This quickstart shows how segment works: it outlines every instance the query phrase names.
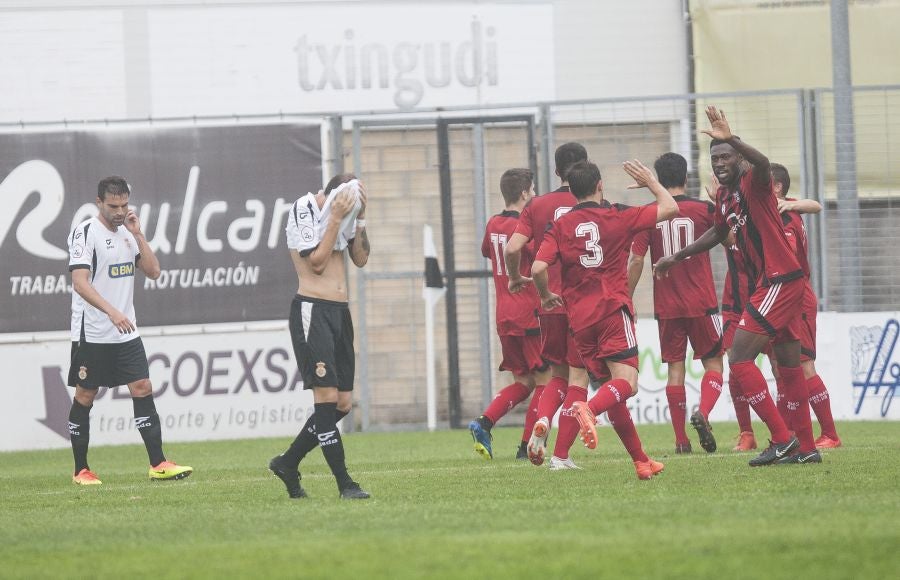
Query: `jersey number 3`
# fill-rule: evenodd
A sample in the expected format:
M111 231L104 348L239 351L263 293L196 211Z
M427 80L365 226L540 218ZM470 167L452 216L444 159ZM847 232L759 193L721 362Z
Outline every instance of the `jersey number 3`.
M584 222L577 225L575 229L575 234L580 238L587 238L585 241L585 249L587 253L580 255L580 261L583 266L587 268L594 268L600 266L603 261L603 250L599 243L599 230L597 224L590 222Z

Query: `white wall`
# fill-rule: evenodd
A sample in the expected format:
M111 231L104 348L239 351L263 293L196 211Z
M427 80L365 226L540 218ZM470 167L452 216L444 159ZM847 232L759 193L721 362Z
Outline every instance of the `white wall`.
M172 0L126 4L97 0L44 2L0 2L0 65L7 89L0 103L0 122L293 112L358 111L521 103L548 100L681 93L687 87L684 31L679 2L566 0L375 2L239 2L179 3ZM371 54L376 66L367 73L363 67L363 54Z

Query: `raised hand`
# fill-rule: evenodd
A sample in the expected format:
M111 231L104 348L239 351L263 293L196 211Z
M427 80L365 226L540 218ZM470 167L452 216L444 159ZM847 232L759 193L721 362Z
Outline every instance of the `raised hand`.
M702 130L703 133L714 139L726 141L733 137L733 134L724 112L713 106L708 106L705 111L711 126L710 130Z
M717 192L720 186L720 183L714 173L710 173L710 185L705 186L706 193L709 198L715 203Z
M656 177L652 171L638 160L635 159L630 161L624 161L623 166L624 170L635 180L634 184L628 186L628 189L637 189L647 187L654 181L656 181Z
M134 235L141 235L141 225L137 215L136 214L133 209L129 209L125 217L124 224L127 230Z
M341 219L351 211L355 204L355 197L348 186L339 192L336 193L332 205L332 215L336 219Z
M361 205L360 211L358 213L357 219L365 219L365 213L367 205L367 193L363 183L359 180L359 197Z

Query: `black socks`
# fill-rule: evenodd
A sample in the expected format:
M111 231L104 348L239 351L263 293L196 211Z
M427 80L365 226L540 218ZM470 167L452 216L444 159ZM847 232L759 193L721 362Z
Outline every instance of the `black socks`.
M145 397L133 397L133 403L135 419L135 426L138 430L146 447L151 466L155 466L164 461L165 457L162 450L161 427L159 417L156 410L152 394Z
M88 468L87 457L89 444L90 424L90 420L89 416L91 407L82 406L77 400L73 399L73 403L69 413L68 426L74 459L76 476L83 469Z
M348 474L345 463L345 455L340 433L336 425L337 419L337 403L316 403L314 419L317 441L337 482L339 489L343 489L353 482Z
M316 436L315 419L315 413L308 418L308 419L290 446L289 449L282 454L283 464L296 469L299 464L307 454L318 446L319 442ZM336 410L335 415L335 424L349 414L347 411Z

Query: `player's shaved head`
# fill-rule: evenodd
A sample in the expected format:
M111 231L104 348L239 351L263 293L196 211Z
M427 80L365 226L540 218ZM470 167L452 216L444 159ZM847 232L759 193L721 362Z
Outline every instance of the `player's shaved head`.
M568 172L567 177L571 193L578 199L581 200L595 193L601 180L601 174L597 165L588 161L579 161L571 166Z

